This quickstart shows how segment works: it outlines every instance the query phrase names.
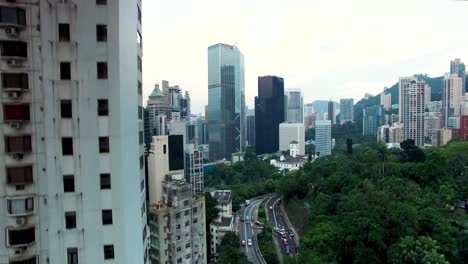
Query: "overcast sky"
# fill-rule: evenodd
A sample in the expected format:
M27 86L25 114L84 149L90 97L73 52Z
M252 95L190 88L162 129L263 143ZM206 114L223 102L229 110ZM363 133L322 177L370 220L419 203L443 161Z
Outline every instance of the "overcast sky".
M167 80L173 85L177 84L191 93L193 114L202 112L208 100L207 81L207 47L217 43L236 44L245 57L245 81L246 103L251 109L257 90L257 76L276 75L285 78L285 88L302 88L305 104L317 99L332 100L349 97L359 100L366 93L377 94L386 86L396 84L398 77L418 73L427 73L431 76L439 76L449 70L449 60L458 57L468 62L468 1L434 0L235 0L143 0L143 72L144 104L156 81Z

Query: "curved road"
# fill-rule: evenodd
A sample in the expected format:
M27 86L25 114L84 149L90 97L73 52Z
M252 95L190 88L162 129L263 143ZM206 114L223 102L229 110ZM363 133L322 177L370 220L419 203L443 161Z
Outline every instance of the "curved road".
M282 196L277 195L272 197L267 201L268 217L270 224L273 228L277 227L281 229L284 228L285 232L285 238L281 235L276 232L274 236L278 241L281 251L283 255L297 255L297 247L294 239L291 235L291 227L288 226L285 220L282 212L280 208L280 204L282 199ZM287 254L287 249L289 250L289 254ZM286 239L286 246L285 244L284 239Z
M240 210L240 218L244 219L244 222L240 221L239 235L240 239L246 242L250 239L252 240L252 246L247 245L244 247L242 247L242 251L247 255L248 260L255 264L264 264L266 263L263 258L258 248L257 238L257 234L261 229L255 226L252 220L249 221L245 221L245 218L248 215L251 220L252 216L256 215L256 212L261 203L262 203L263 199L255 199L246 207Z

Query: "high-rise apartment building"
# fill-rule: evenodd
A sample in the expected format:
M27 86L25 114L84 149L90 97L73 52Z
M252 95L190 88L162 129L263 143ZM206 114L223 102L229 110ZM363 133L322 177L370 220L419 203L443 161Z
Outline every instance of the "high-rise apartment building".
M391 109L392 103L391 105L391 100L392 98L390 93L386 94L385 91L380 95L380 103L386 111Z
M258 77L258 96L255 97L255 143L257 155L268 153L273 153L278 151L279 143L279 127L280 123L284 122L284 82L283 78L275 76L265 76L261 77Z
M236 227L232 210L232 192L229 190L215 190L210 193L213 198L216 199L217 203L216 207L219 211L218 217L210 224L210 232L212 240L211 247L211 253L215 261L219 254L219 247L222 239L227 232L231 232L235 231Z
M441 112L425 112L424 115L424 136L426 141L430 139L433 130L438 130L442 128L442 117L440 113Z
M400 78L400 122L402 122L404 127L404 139L413 139L416 145L422 147L424 144L424 127L425 97L425 82L420 80L415 76L411 78Z
M341 99L340 102L340 124L343 124L348 122L353 123L354 123L354 99L350 98L351 99Z
M432 91L431 87L427 84L425 84L425 100L424 98L425 104L425 108L432 100Z
M203 157L203 152L198 148L196 144L192 143L186 145L185 150L185 177L186 181L192 184L192 192L195 194L203 191L204 187L204 175L203 164L204 166Z
M0 1L0 66L1 72L0 127L0 235L0 263L18 264L23 263L145 263L146 247L146 217L144 172L141 82L141 1ZM132 36L137 31L138 41Z
M377 106L365 107L363 110L363 135L376 136L377 136L377 132L379 127L385 124L385 113L383 107L380 105L375 105Z
M442 107L444 127L447 127L449 118L452 117L459 117L461 113L461 107L463 103L464 99L463 88L463 83L462 78L456 74L449 74L447 73L444 77L444 88L442 96Z
M232 153L239 152L244 149L244 118L245 114L244 81L244 58L242 53L234 46L223 44L216 44L208 48L208 115L207 113L209 136L210 160L230 159Z
M295 141L299 147L297 155L305 155L305 131L303 123L286 123L281 123L279 127L279 151L286 151L290 149L290 142Z
M297 123L303 123L303 115L304 111L303 106L303 97L300 89L287 89L285 93L285 120L286 122Z
M466 85L466 67L464 63L458 58L457 59L451 60L450 63L450 74L457 74L458 77L462 78L462 93L468 93L468 88Z
M384 125L378 128L377 135L377 140L389 144L398 143L398 144L404 141L404 136L403 125L400 123L394 123L391 125Z
M246 146L255 146L255 115L251 115L246 117L246 142L247 140Z
M335 102L331 100L328 103L328 109L327 116L327 120L330 120L332 124L332 125L336 124L336 118L337 114L336 109L336 102Z
M331 155L332 144L331 133L331 127L332 125L330 120L316 120L315 123L315 139L316 155L321 156Z

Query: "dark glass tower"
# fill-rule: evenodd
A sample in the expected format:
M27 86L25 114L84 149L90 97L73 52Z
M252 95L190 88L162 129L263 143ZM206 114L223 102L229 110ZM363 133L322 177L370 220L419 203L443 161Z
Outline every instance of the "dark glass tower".
M243 133L245 123L244 119L245 113L244 84L244 59L242 54L236 47L224 44L216 44L208 48L208 123L209 145L210 160L220 160L224 158L230 161L232 153L243 151L245 141Z
M255 140L256 154L273 153L279 151L279 124L285 121L284 112L285 114L284 105L284 82L283 78L275 76L266 76L262 77L258 77L258 95L255 99Z

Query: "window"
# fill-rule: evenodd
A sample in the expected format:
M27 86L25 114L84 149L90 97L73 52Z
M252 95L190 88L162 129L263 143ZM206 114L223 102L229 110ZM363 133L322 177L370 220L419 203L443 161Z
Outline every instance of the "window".
M99 137L99 152L102 153L108 153L109 151L109 137Z
M71 63L69 62L61 62L60 65L60 79L63 80L71 80Z
M138 118L141 120L143 116L143 114L144 108L140 106L138 106Z
M66 229L72 229L76 228L76 212L65 212L65 223Z
M7 182L7 184L21 184L32 183L33 181L32 166L27 166L25 167L14 167L6 168Z
M140 57L138 55L137 58L137 68L139 72L142 72L142 61Z
M61 100L61 117L64 118L71 118L72 116L72 101L70 100Z
M186 210L184 213L185 216L188 216L190 212L188 211L190 210Z
M24 229L7 229L8 237L8 246L13 246L26 245L35 242L35 226Z
M32 197L27 197L29 198L15 199L11 199L7 200L7 210L10 215L16 215L29 213L34 211L34 198Z
M30 153L32 149L31 140L31 136L6 136L5 139L5 152L8 153Z
M10 260L9 264L38 264L38 257L34 255L26 258L22 258L17 260Z
M75 188L74 175L64 175L63 178L64 192L66 193L71 192L75 192Z
M111 189L111 177L110 173L102 173L104 174L100 174L100 185L101 189Z
M20 8L12 7L1 6L0 9L0 23L11 24L21 25L26 26L26 17L25 10Z
M183 202L184 206L188 206L189 204L189 200L186 200Z
M96 5L107 5L107 0L96 0Z
M185 223L185 227L188 227L190 225L189 221L186 221Z
M70 25L68 24L60 24L58 25L59 35L59 41L62 42L69 42L70 40Z
M114 259L114 246L112 245L104 245L104 259Z
M176 251L179 252L181 251L181 247L177 247Z
M3 73L1 74L2 78L2 88L14 88L29 89L28 80L28 75L25 73Z
M176 213L175 218L178 219L180 218L180 213Z
M4 120L9 122L24 121L29 121L30 119L30 110L29 105L25 104L22 104L18 105L4 105Z
M186 243L185 248L187 248L185 249L190 248L190 243Z
M137 83L137 88L139 96L140 95L142 94L142 84L139 80Z
M106 99L98 99L98 116L108 116L108 100Z
M96 34L97 42L107 42L107 25L96 25Z
M73 155L73 139L70 137L66 137L62 138L62 155L65 156L69 155Z
M97 78L100 79L107 79L108 77L108 67L107 62L97 62Z
M111 225L113 223L112 210L108 209L104 210L102 210L102 224L105 225Z
M78 252L77 248L67 248L67 264L78 264Z
M140 145L143 144L143 131L139 131L139 143Z
M139 161L140 159L140 168L141 170L144 166L144 157L142 156L141 155Z
M142 15L140 7L137 5L138 15L137 13L138 19L138 20L141 24Z
M27 44L26 42L18 41L2 41L0 42L1 50L1 56L10 57L19 57L26 58L28 57L27 48Z
M140 183L140 192L143 192L145 188L145 183L143 179Z
M163 148L163 154L166 154L166 146L164 143Z

